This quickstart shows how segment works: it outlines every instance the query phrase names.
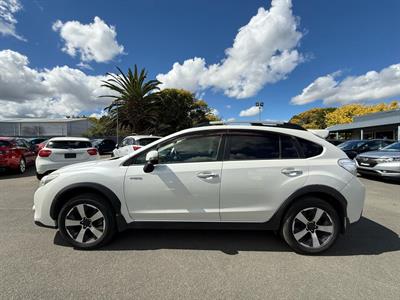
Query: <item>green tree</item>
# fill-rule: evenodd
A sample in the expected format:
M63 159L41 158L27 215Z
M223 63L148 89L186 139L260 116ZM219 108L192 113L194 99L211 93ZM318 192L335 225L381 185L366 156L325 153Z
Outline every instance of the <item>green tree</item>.
M102 86L106 87L114 92L109 95L105 95L102 97L109 97L113 99L111 105L106 108L111 118L116 124L117 116L120 123L121 128L126 128L138 133L154 133L152 130L156 127L158 114L156 108L157 106L159 86L160 82L157 80L150 80L146 81L147 77L147 72L143 68L139 73L136 64L133 71L129 68L126 75L118 67L119 74L107 73L109 78L103 82Z
M289 122L297 124L303 126L304 128L311 129L323 129L327 127L326 120L326 115L335 111L337 109L335 108L315 108L311 109L296 115L291 118Z
M211 109L205 101L196 99L193 93L182 89L164 89L158 93L158 99L159 97L157 112L158 110L158 125L156 129L157 133L161 135L166 135L184 129L189 128L201 123L212 120L218 120L218 117L213 114Z

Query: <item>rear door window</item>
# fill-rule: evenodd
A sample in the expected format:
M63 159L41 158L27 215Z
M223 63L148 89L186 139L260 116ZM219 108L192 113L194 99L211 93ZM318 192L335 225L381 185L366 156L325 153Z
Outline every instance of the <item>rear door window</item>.
M280 157L282 159L296 159L300 157L300 154L297 147L295 138L291 136L285 135L280 135L280 148L281 152Z
M91 148L92 146L90 142L86 141L49 141L46 146L47 148L58 149L80 149Z
M228 147L227 160L256 160L275 159L279 159L279 137L277 134L268 133L264 134L235 134L229 135L228 142Z

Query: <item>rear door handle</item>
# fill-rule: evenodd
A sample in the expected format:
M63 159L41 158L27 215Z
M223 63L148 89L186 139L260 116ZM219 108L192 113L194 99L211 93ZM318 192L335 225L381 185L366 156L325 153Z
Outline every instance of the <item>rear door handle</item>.
M286 168L281 170L281 173L289 177L295 177L300 175L304 173L302 172L304 171L293 168Z
M199 172L201 173L197 173L197 177L199 178L206 179L210 179L215 178L219 176L217 173L209 172Z

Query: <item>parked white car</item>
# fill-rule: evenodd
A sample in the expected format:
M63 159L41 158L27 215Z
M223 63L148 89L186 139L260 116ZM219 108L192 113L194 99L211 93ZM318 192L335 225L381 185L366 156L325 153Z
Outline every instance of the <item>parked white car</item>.
M282 124L278 126L261 126L225 125L200 127L181 131L156 141L127 156L67 167L44 177L34 196L34 220L37 225L59 229L63 238L76 248L91 249L104 245L111 240L114 234L127 228L174 228L182 226L186 228L248 229L278 230L287 244L297 252L310 254L322 252L332 246L340 233L344 233L348 225L359 220L363 209L365 188L357 178L355 163L340 149L310 132L298 129L290 124Z
M123 139L121 143L121 145L117 145L117 148L113 150L112 156L115 157L121 157L129 154L134 152L142 147L147 145L161 138L161 137L157 136L147 135L136 135L134 136L129 136Z
M45 146L39 151L35 162L36 166L36 174L38 179L40 179L44 176L67 165L96 160L100 158L97 149L93 147L89 139L77 137L58 137L49 139Z

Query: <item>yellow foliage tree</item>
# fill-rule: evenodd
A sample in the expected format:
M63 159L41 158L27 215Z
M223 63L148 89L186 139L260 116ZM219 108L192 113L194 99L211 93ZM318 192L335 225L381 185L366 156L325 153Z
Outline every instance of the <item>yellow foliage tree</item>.
M326 114L325 121L327 126L331 126L339 124L349 123L353 121L353 117L377 112L384 111L392 110L400 108L398 101L394 101L388 104L384 103L380 103L375 105L351 104L346 105L342 106L331 112Z

